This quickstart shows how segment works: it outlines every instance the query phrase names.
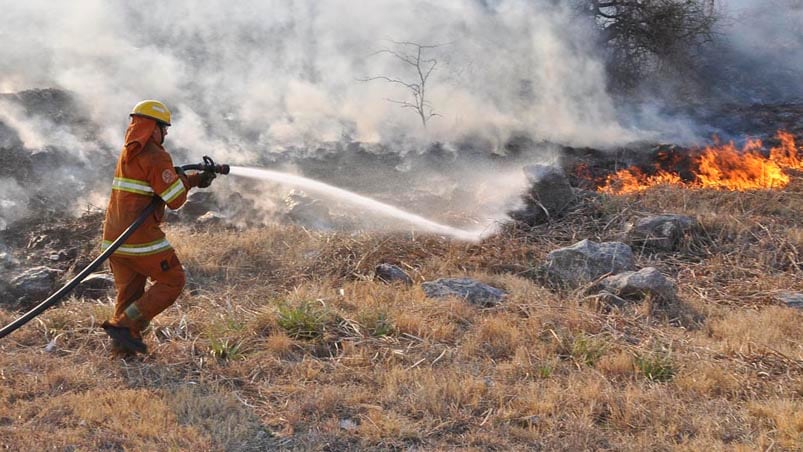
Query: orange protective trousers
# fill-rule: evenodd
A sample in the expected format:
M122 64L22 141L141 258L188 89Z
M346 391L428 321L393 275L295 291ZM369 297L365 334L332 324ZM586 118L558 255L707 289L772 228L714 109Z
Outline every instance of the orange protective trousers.
M174 250L170 249L154 255L133 257L118 255L112 255L109 260L114 277L117 294L113 319L112 323L120 326L127 327L135 337L141 337L141 330L145 328L150 320L174 303L180 294L186 282L185 272ZM146 281L149 277L154 283L145 291Z

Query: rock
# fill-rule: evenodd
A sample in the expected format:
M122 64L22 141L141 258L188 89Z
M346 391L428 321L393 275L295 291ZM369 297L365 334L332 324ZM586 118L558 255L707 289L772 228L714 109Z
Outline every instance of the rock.
M689 231L697 224L696 220L687 216L670 214L668 215L654 215L638 219L635 223L629 223L626 228L625 232L630 242L635 245L641 245L661 250L671 251L677 248L685 234Z
M564 287L578 287L607 274L615 274L630 270L635 270L634 258L631 248L626 244L619 242L609 242L597 243L586 239L570 247L562 248L554 250L547 255L545 267L546 276L551 282Z
M359 425L354 421L350 419L342 419L339 423L340 428L346 430L351 431L355 431L358 429Z
M211 210L215 210L217 207L213 197L213 193L209 191L196 191L191 192L188 196L187 200L180 210L180 217L185 221L191 221L205 214Z
M375 270L375 274L377 278L386 283L390 283L398 281L411 286L413 282L409 275L399 267L391 264L384 263L377 266Z
M113 276L106 273L92 273L79 284L75 289L76 296L91 299L99 299L104 297L114 290L115 286Z
M194 226L201 228L211 228L220 226L225 224L225 217L221 214L217 212L209 211L197 218L194 223Z
M585 301L590 302L595 306L599 307L604 306L624 306L628 301L606 290L601 290L596 293L592 293L586 297L585 296ZM593 290L589 292L595 292Z
M637 271L625 272L610 276L601 281L600 285L605 291L625 300L640 300L649 295L654 297L661 302L674 302L677 298L677 288L674 282L670 280L653 267L647 267Z
M321 201L309 197L297 191L293 190L285 199L285 203L288 209L286 215L289 220L295 223L321 230L330 230L334 229L334 223L329 210Z
M513 219L530 225L545 224L550 218L559 217L576 198L568 179L563 171L558 167L543 165L531 165L523 168L531 187L524 197L525 208L508 213Z
M803 293L787 292L783 292L777 295L777 299L782 302L787 306L792 308L803 309Z
M75 250L59 250L58 252L54 252L48 255L48 259L54 262L59 262L68 260L72 258L77 254Z
M12 292L18 297L20 302L27 302L40 301L50 295L54 288L58 277L63 271L42 266L29 269L11 280L10 285Z
M426 295L431 298L456 297L465 299L470 303L484 307L494 306L506 297L506 293L499 289L468 278L442 278L435 281L422 283L422 287Z

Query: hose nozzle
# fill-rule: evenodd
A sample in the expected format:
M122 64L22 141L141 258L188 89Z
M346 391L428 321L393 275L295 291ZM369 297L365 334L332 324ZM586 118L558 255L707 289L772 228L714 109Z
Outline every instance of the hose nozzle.
M230 168L228 164L217 164L208 156L204 156L203 159L204 170L207 171L225 175L229 174Z
M220 174L229 174L230 168L228 164L217 164L208 156L203 156L203 162L198 164L192 164L184 165L180 167L183 170L190 170L203 171Z

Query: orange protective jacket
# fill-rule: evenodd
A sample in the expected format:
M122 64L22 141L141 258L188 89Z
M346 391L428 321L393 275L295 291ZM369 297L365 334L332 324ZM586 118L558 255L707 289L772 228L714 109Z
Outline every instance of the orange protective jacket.
M156 121L147 117L133 116L125 136L125 144L116 166L111 196L105 217L102 246L104 250L138 217L151 201L153 196L159 196L170 209L177 209L183 205L186 200L189 188L197 186L199 175L186 176L177 174L170 156L162 146L150 139L156 126ZM159 226L164 215L164 203L115 251L115 255L136 256L148 256L172 249Z

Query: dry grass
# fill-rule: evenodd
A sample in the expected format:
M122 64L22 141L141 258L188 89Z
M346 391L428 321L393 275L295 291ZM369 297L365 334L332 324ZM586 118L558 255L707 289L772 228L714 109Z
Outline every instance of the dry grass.
M110 313L112 304L69 300L0 342L0 445L19 450L50 448L69 450L240 450L288 449L339 450L375 449L580 450L803 450L803 313L780 305L773 297L780 291L803 291L800 250L803 243L801 185L798 179L786 192L726 193L660 188L634 196L590 198L562 221L529 230L511 228L477 245L419 236L322 234L281 226L240 232L170 230L170 236L189 272L193 289L154 321L147 339L152 351L147 357L128 359L113 356L98 323ZM701 227L676 253L636 249L639 266L652 265L677 280L682 305L673 312L648 303L616 309L599 309L581 292L554 291L542 284L538 268L548 251L584 239L617 240L624 223L640 213L683 213L700 219ZM469 276L504 289L511 295L500 306L483 310L459 300L428 300L419 286L387 285L373 279L373 268L384 261L405 267L416 282L450 276ZM0 310L0 322L10 321L16 313Z

